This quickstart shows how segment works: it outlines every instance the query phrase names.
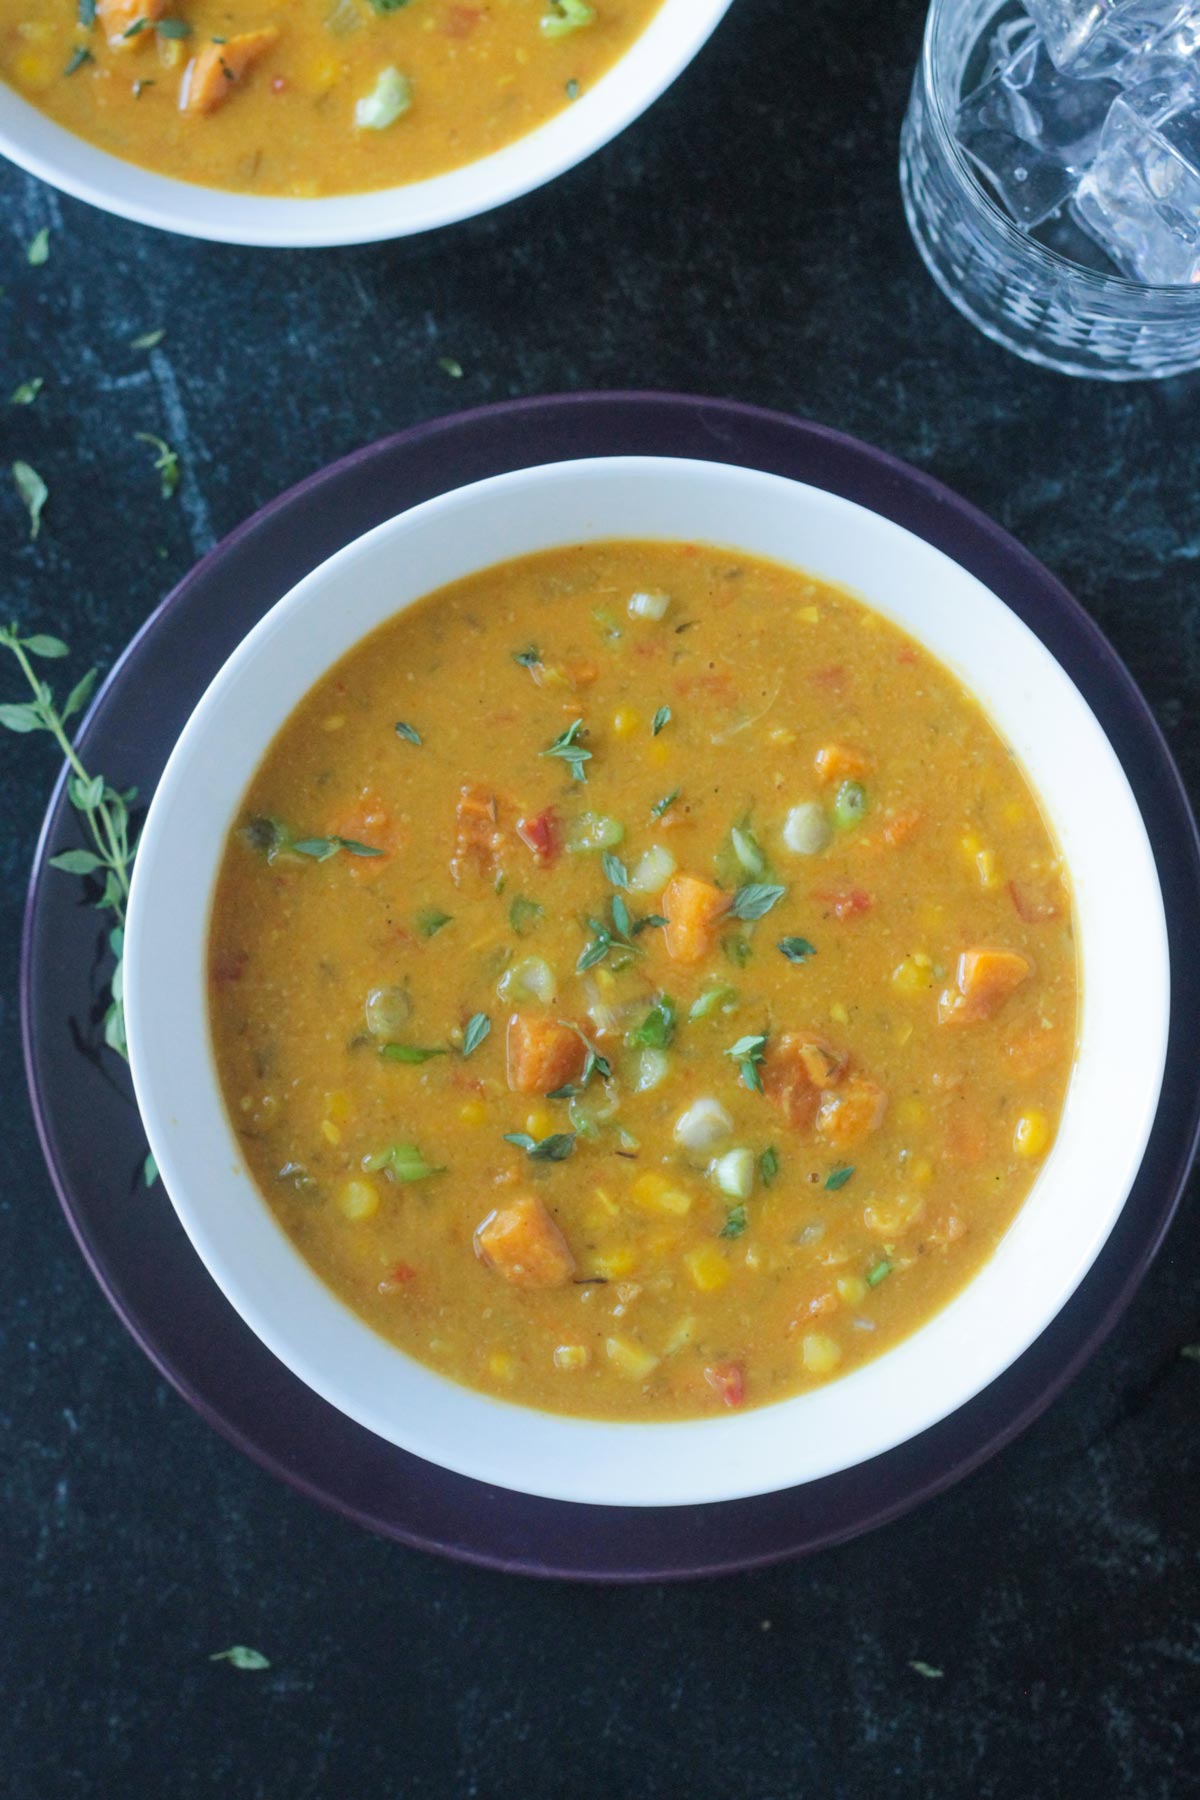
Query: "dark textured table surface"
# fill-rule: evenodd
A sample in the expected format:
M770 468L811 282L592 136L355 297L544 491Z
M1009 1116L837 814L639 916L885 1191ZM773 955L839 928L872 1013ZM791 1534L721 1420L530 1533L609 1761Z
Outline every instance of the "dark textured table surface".
M52 1196L24 1101L14 996L24 875L54 768L45 740L4 738L0 769L5 967L0 997L5 1133L0 1195L0 1494L3 1498L0 1766L11 1799L443 1796L790 1800L791 1796L1180 1796L1200 1791L1185 1735L1199 1698L1200 1365L1178 1355L1200 1332L1194 1185L1163 1254L1114 1337L1060 1402L1027 1435L955 1490L879 1534L801 1564L705 1585L583 1592L457 1568L367 1537L276 1485L209 1430L153 1373L91 1282ZM3 459L33 462L52 491L36 545L14 492L0 481L4 606L105 664L193 559L284 486L363 442L438 413L503 397L578 388L673 387L753 400L848 429L930 470L1000 519L1074 589L1116 644L1151 700L1195 795L1200 783L1200 428L1196 382L1115 387L1071 381L1027 367L982 340L944 304L909 246L895 180L895 144L920 31L920 2L738 0L710 46L650 116L569 177L496 215L410 243L307 255L240 251L170 239L81 208L8 168L0 176L0 379L45 378L35 406L3 409ZM179 495L165 503L138 430L167 437L183 459ZM208 1654L236 1641L261 1648L271 1669L242 1674ZM30 269L24 248L49 227L50 261ZM167 336L151 355L130 340L160 326Z

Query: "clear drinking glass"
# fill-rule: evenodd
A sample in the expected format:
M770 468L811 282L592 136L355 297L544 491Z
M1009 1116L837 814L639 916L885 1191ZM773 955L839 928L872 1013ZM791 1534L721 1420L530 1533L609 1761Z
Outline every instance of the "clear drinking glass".
M989 22L1001 8L997 0L931 0L920 63L901 137L900 175L905 209L914 240L929 270L947 298L986 335L1033 362L1068 373L1117 380L1169 376L1200 366L1200 288L1154 287L1080 266L1026 235L985 191L952 131L967 62Z

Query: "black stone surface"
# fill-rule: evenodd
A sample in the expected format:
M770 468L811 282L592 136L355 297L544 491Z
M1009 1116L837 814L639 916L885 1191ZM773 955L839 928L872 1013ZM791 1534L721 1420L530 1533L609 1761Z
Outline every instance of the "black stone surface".
M155 1376L110 1312L75 1250L42 1168L24 1097L15 1009L18 928L28 858L54 770L44 740L4 738L0 754L0 848L5 961L0 1006L5 1143L0 1184L1 1787L12 1800L86 1796L312 1800L357 1796L790 1800L794 1796L1176 1797L1200 1792L1188 1734L1200 1689L1199 1365L1178 1352L1200 1336L1195 1184L1158 1265L1116 1335L1053 1411L986 1469L904 1522L811 1562L707 1585L591 1592L455 1568L368 1538L275 1485L206 1428ZM361 442L437 413L506 396L587 387L676 387L753 400L846 428L928 468L1000 519L1074 589L1111 637L1149 695L1195 795L1200 774L1200 494L1196 380L1115 388L1027 368L973 333L932 288L905 233L895 178L896 139L920 32L920 2L737 0L717 37L650 117L565 180L491 217L408 244L302 255L230 250L159 236L68 202L9 168L0 175L0 384L45 377L36 405L0 409L3 459L33 462L52 490L37 544L5 476L0 485L4 607L105 664L194 557L279 489ZM164 503L138 430L166 436L184 462L179 495ZM271 1669L242 1674L208 1655L236 1641L262 1648ZM50 262L29 269L24 246L48 226ZM162 325L160 348L135 352L130 339Z

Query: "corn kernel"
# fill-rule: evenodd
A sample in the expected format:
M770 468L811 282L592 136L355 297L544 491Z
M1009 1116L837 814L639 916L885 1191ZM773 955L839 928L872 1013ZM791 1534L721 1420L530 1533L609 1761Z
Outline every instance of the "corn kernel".
M636 732L641 722L638 713L629 707L620 707L614 714L612 720L612 730L617 737L629 737Z
M527 1116L525 1122L525 1129L527 1133L536 1139L542 1139L553 1134L556 1122L554 1115L544 1109L534 1109Z
M808 605L798 609L797 616L801 623L816 624L820 622L820 611L816 605Z
M334 1146L340 1145L342 1141L342 1133L339 1127L329 1118L321 1120L320 1130L327 1142Z
M553 1353L553 1361L556 1368L563 1371L574 1372L586 1367L590 1360L590 1353L586 1346L575 1344L558 1346Z
M905 957L892 972L892 983L901 993L914 995L926 992L933 983L932 960L927 954L917 952Z
M846 1305L855 1306L861 1304L869 1291L866 1282L860 1276L847 1275L837 1278L835 1285L838 1296Z
M21 51L13 59L11 67L14 79L22 87L39 92L49 87L61 73L60 63L47 52Z
M664 1354L669 1356L674 1354L692 1342L696 1333L698 1322L695 1315L688 1315L681 1319L669 1337L664 1347Z
M1018 1117L1013 1136L1013 1149L1017 1155L1027 1158L1034 1158L1043 1155L1049 1146L1051 1139L1050 1123L1041 1111L1031 1110Z
M647 1171L635 1179L630 1193L637 1205L646 1210L665 1213L675 1216L684 1216L691 1210L692 1198L686 1191L676 1186L668 1177L657 1171Z
M353 1097L348 1090L341 1089L327 1092L324 1098L324 1115L338 1124L345 1124L353 1112Z
M487 1107L483 1101L476 1099L465 1102L459 1109L459 1119L465 1125L471 1128L478 1128L485 1124L487 1119Z
M337 1194L338 1208L349 1221L358 1222L369 1218L377 1212L379 1205L379 1194L371 1183L358 1179L351 1179L342 1184Z
M605 1340L605 1349L608 1358L619 1372L634 1380L645 1380L658 1365L660 1359L626 1338L610 1337Z
M636 1253L631 1246L618 1246L593 1256L592 1261L593 1272L610 1280L618 1279L632 1272L636 1265Z
M821 1376L832 1373L842 1359L842 1352L837 1342L824 1333L807 1333L802 1340L802 1359L804 1368L808 1373Z
M894 1119L902 1127L909 1128L920 1125L926 1122L928 1114L926 1105L922 1100L914 1096L907 1096L895 1104Z
M909 1177L913 1185L919 1188L926 1189L932 1184L934 1177L934 1166L928 1157L921 1157L914 1160L909 1171Z
M649 762L661 766L666 764L670 756L669 746L662 740L656 739L646 746L644 754Z
M518 1372L518 1366L515 1358L510 1354L502 1352L493 1352L488 1359L488 1371L497 1380L512 1381Z
M849 1026L849 1012L842 1002L835 1002L830 1006L829 1013L831 1021L843 1026Z
M1026 815L1024 806L1018 800L1008 800L1002 810L1002 816L1005 823L1010 826L1018 826L1024 824Z
M729 1265L718 1249L713 1245L705 1243L685 1257L684 1261L691 1279L698 1291L708 1293L719 1291L730 1279Z

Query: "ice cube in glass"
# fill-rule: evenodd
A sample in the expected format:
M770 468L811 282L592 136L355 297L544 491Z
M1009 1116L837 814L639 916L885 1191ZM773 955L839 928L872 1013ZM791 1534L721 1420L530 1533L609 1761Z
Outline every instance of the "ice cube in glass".
M1200 0L1024 0L1028 11L1035 21L1057 68L1082 77L1111 74L1125 61L1151 51L1162 38L1200 16Z
M1076 216L1129 276L1151 285L1191 285L1200 282L1200 90L1185 70L1156 61L1161 73L1124 92L1111 107L1093 163L1081 179L1073 205Z

